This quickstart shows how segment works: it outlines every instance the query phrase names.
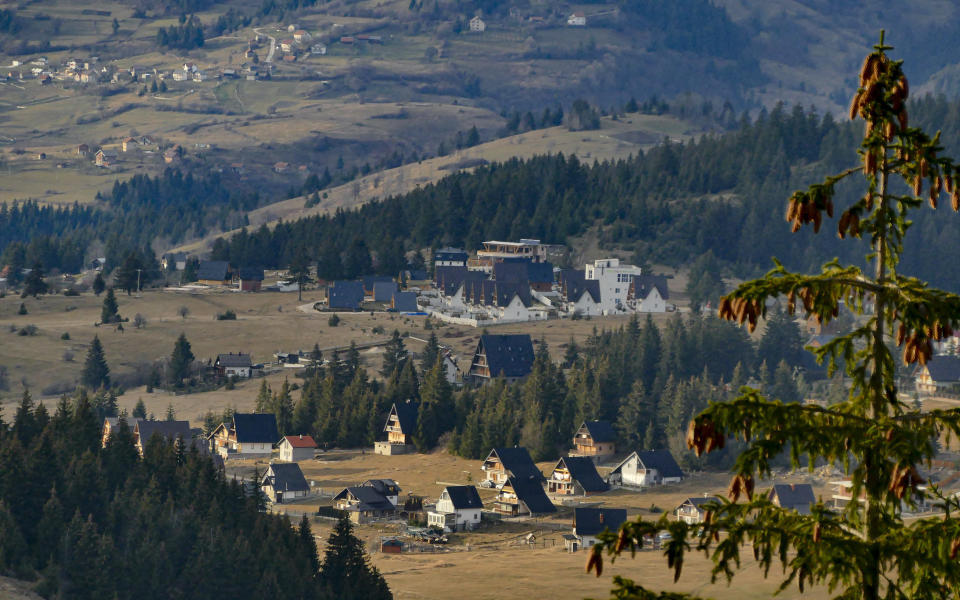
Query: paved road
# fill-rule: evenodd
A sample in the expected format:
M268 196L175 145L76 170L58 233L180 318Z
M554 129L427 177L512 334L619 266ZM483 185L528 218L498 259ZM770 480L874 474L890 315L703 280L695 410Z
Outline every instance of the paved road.
M268 34L263 33L262 35L266 35L270 41L270 47L267 55L265 59L265 63L271 63L275 52L276 46L276 38L271 36ZM260 28L255 28L254 30L257 34L261 34Z

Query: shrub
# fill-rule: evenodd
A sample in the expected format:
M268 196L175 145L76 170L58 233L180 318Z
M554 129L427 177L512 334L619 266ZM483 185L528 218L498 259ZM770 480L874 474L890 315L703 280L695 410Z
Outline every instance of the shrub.
M339 325L340 321L340 319L338 315L334 314L329 318L328 323L329 327L335 327Z
M28 314L27 308L26 307L24 303L21 303L17 314L20 315L24 315Z
M64 290L63 295L66 296L80 296L80 292L78 290L74 289L70 289Z
M61 340L69 341L71 338L70 334L68 332L64 332L60 337Z
M135 328L140 329L144 328L147 323L147 319L139 313L137 313L134 318L133 324Z
M223 313L219 313L216 315L216 319L221 321L226 320L236 320L236 313L232 310L228 309Z
M38 334L38 329L35 325L31 324L23 327L18 331L18 335L23 336L34 336Z
M70 351L68 350L63 353L62 357L63 361L68 362L72 362L74 359L74 354Z

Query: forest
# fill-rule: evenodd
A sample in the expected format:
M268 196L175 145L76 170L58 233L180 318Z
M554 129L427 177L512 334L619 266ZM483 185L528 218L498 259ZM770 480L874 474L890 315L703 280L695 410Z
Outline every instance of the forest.
M686 468L700 468L706 465L687 450L682 436L688 421L711 401L722 401L735 395L740 387L749 383L786 402L799 401L804 383L824 376L802 347L805 342L796 323L784 313L772 314L765 334L755 345L744 330L711 316L673 317L662 330L648 318L644 323L635 316L625 327L593 333L581 348L571 339L559 364L551 360L546 343L538 342L533 372L525 381L510 384L498 379L485 386L454 390L445 378L436 334L432 334L424 352L415 360L406 349L402 338L396 332L385 350L380 379L374 379L361 367L357 350L326 356L315 349L302 383L285 382L278 391L269 389L264 381L256 401L256 410L275 413L282 434L312 434L321 445L345 447L370 446L380 435L392 404L410 401L418 405L418 429L413 440L423 452L444 444L451 452L474 460L484 457L492 446L524 445L539 462L564 455L574 432L584 420L601 419L614 422L623 448L670 448ZM711 465L726 465L737 453L711 454ZM842 395L842 388L828 382L824 391ZM207 428L214 427L220 417L211 413L206 418Z
M0 573L34 582L34 589L45 598L99 599L111 598L136 600L204 597L317 599L372 598L379 600L392 597L385 582L363 552L362 542L352 535L349 521L342 519L329 540L325 557L320 558L306 517L295 527L286 517L264 513L265 500L254 481L228 480L209 457L181 440L175 443L156 436L147 442L141 459L124 420L101 448L101 420L84 390L70 398L62 397L52 414L26 392L9 426L0 420Z

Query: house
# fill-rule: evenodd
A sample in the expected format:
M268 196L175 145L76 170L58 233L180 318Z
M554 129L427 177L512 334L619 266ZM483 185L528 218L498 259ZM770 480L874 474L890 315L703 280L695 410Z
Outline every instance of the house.
M531 372L534 359L534 353L531 338L528 334L516 335L481 335L471 365L468 375L474 382L485 382L497 377L503 377L508 381L516 381L524 378Z
M289 53L293 51L294 47L294 41L290 39L286 39L280 41L280 47L281 51L285 53Z
M182 66L182 71L187 73L191 73L197 72L198 68L195 63L189 62L185 62Z
M222 423L211 433L209 437L216 452L225 459L232 456L242 458L264 456L269 456L272 452L273 445L279 437L275 415L271 413L235 413L232 418L232 424Z
M805 345L805 347L815 348L819 348L825 345L834 340L837 336L833 334L820 334L818 335L814 335L809 339Z
M403 544L401 540L394 538L390 538L381 540L380 549L380 553L398 554L402 554Z
M481 467L485 474L485 480L491 482L495 485L500 485L506 482L509 477L526 478L532 477L541 482L545 479L542 474L536 466L525 447L514 447L512 448L493 448Z
M296 62L297 58L298 57L294 54L284 54L282 58L283 62Z
M315 44L311 46L311 54L318 55L325 55L327 51L326 45L320 44Z
M608 482L612 485L619 485L625 487L643 487L680 482L684 478L684 474L668 450L634 451L613 469L608 477Z
M387 479L369 480L358 486L345 488L333 498L334 507L347 512L351 520L357 523L364 523L374 520L393 516L397 511L400 488L393 480Z
M377 302L390 303L392 301L394 294L398 292L398 287L395 281L381 281L374 283L373 300Z
M468 261L469 268L487 272L491 272L493 265L506 259L524 258L534 262L546 262L547 246L536 239L522 239L518 242L509 242L492 240L483 242L483 248L477 251L477 258Z
M362 283L358 281L335 281L331 287L328 294L328 304L329 308L334 309L359 310L364 297L364 292Z
M164 421L138 420L134 426L133 432L135 445L140 455L143 456L145 447L152 437L156 435L167 441L175 442L179 439L187 441L191 440L192 435L188 421Z
M591 547L597 543L597 535L608 529L612 532L617 531L622 524L627 521L626 509L606 508L575 508L572 529L574 534L579 540L582 547L587 548Z
M260 291L264 277L264 270L259 267L241 267L238 271L238 287L239 291L254 292Z
M90 150L89 145L85 144L79 144L77 147L76 152L78 156L86 156Z
M680 505L674 511L678 521L682 521L689 524L698 524L704 521L706 511L704 505L711 502L719 504L720 502L718 498L713 496L705 496L701 497L689 497Z
M561 298L566 304L568 313L583 316L598 316L603 313L602 298L600 286L600 281L586 279L583 271L567 269L561 271L559 277Z
M393 404L384 428L387 435L387 440L375 442L375 453L385 455L402 454L412 452L414 448L413 443L413 436L416 432L418 408L416 404L408 400L407 402Z
M351 45L355 42L355 38L351 36L342 36L339 40L341 44L350 45Z
M165 270L174 270L181 271L185 269L186 263L188 256L186 253L180 252L174 253L165 253L161 258L161 267Z
M273 168L274 172L278 173L282 173L286 172L289 168L289 163L281 161L279 161L274 164Z
M207 74L204 71L198 70L193 73L192 78L194 82L203 82L209 78Z
M769 494L769 498L773 504L782 508L795 511L801 514L810 514L810 505L817 503L811 484L775 484Z
M571 452L571 456L585 456L598 459L616 454L616 447L615 443L616 435L611 424L606 421L585 421L577 431L573 439L574 448Z
M182 149L179 144L164 151L163 158L165 163L170 164L180 159L182 155Z
M294 462L312 459L318 446L311 435L285 435L278 444L280 460L287 462Z
M533 516L556 512L556 508L547 496L542 485L542 478L531 475L517 477L511 476L500 486L494 505L494 510L503 515L512 517L529 515Z
M177 82L188 81L191 77L191 75L182 71L174 71L172 74L172 79Z
M612 314L626 311L631 285L634 278L641 275L641 268L631 265L621 264L619 259L613 258L595 260L593 264L585 265L584 274L585 280L594 280L599 282L602 309L605 314Z
M474 16L469 22L469 30L472 32L484 32L486 28L485 22L478 16Z
M445 247L435 251L433 254L434 267L455 266L466 267L469 256L466 252L457 248Z
M102 427L102 446L106 446L108 440L112 432L118 427L122 417L106 417ZM123 420L125 420L131 434L133 433L133 429L140 420L138 417L128 417Z
M107 151L101 148L97 152L95 156L95 165L99 167L108 167L115 166L118 158L116 153L111 151Z
M531 288L536 291L546 293L552 292L555 281L554 268L550 262L543 262L541 263L528 263L527 268L527 280Z
M260 483L260 488L271 501L278 504L307 496L310 488L298 464L292 462L288 463L271 463L262 477Z
M299 43L303 43L307 42L311 39L311 35L307 31L303 30L295 30L293 33L293 38L295 42Z
M123 139L121 143L121 147L123 152L127 152L130 150L134 149L136 144L136 140L132 137L128 137Z
M586 26L587 22L586 15L582 12L578 11L571 14L568 18L567 22L568 26L576 26L581 27Z
M600 476L592 459L587 457L578 457L568 456L560 459L546 482L547 493L562 496L586 496L608 491L611 487Z
M398 312L419 312L420 309L417 302L417 296L416 292L400 292L398 291L393 294L391 301L391 309L392 309Z
M229 267L229 263L225 261L201 261L197 269L197 279L198 283L206 285L228 285L230 282Z
M249 354L238 353L218 354L213 366L218 377L226 378L227 377L250 378L252 375L252 360Z
M370 275L362 277L362 284L364 295L370 299L374 298L375 287L377 283L385 283L394 281L392 277L383 275Z
M930 358L925 365L919 363L914 372L915 384L918 393L931 394L946 392L956 392L960 385L960 357L947 355L935 355Z
M661 275L644 275L634 276L629 288L627 302L636 312L651 313L659 313L666 312L667 308L666 302L669 298L669 294L666 277Z
M474 529L480 525L483 504L475 486L469 485L455 485L445 487L436 503L435 510L428 512L427 523L429 527L434 527L450 532Z

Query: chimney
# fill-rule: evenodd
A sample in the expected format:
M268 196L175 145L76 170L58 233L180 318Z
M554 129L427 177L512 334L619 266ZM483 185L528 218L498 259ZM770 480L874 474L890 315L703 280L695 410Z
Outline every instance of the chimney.
M303 435L301 434L300 433L299 437L302 441L303 438Z

